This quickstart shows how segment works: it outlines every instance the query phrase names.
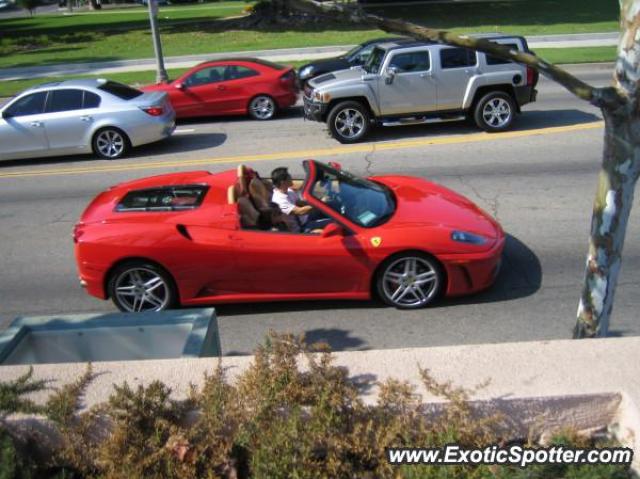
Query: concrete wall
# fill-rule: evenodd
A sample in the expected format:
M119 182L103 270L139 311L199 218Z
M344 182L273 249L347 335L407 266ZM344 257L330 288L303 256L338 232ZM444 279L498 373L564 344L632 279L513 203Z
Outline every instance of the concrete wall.
M335 353L335 364L349 368L351 377L360 382L370 382L393 378L414 383L426 402L437 403L442 401L429 395L419 381L419 367L428 368L435 379L470 388L488 379L490 384L478 392L474 398L478 407L504 412L523 435L532 430L537 436L568 425L581 430L595 430L605 428L615 431L622 443L635 449L635 467L638 471L640 451L637 434L640 429L640 418L637 407L640 402L640 338L612 338L576 341L572 340L369 351ZM172 387L176 400L187 396L190 384L202 384L203 374L217 366L217 358L94 363L97 376L87 391L84 407L90 407L108 399L114 383L145 384L157 379ZM76 363L60 365L38 365L34 367L34 377L52 380L52 386L71 382L83 373L85 365ZM226 357L221 360L231 379L250 364L252 357ZM0 370L0 380L12 379L24 373L26 366L2 366ZM364 400L375 400L376 385L363 390ZM48 393L36 393L35 400L42 400Z

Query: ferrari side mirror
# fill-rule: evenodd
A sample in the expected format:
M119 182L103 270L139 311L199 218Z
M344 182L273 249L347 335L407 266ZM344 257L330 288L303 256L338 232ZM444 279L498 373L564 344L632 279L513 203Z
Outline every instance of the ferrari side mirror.
M344 235L344 229L339 224L332 222L331 222L324 227L322 231L322 237L325 238L327 237L340 235L340 236Z

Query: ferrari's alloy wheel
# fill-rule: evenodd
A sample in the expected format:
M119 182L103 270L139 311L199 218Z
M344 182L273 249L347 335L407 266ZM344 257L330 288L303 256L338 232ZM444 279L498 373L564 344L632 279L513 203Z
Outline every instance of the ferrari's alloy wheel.
M119 130L114 128L105 128L96 133L93 140L93 149L95 154L105 159L116 159L124 156L128 149L129 144L125 134Z
M250 115L255 119L260 120L266 120L271 119L274 115L276 110L276 106L274 101L271 97L264 95L255 97L250 103L249 110Z
M378 279L378 289L382 298L387 304L406 309L419 308L425 306L437 297L442 283L442 277L439 266L431 259L426 256L410 255L405 255L391 259L384 268Z
M114 272L110 286L110 292L113 302L121 311L130 312L139 312L160 311L172 307L175 301L175 294L171 281L163 271L152 265L129 265Z

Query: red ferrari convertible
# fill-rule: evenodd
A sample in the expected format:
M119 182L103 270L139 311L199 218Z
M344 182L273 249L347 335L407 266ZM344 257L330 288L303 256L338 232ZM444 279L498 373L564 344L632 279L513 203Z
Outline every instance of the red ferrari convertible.
M156 311L174 307L239 302L333 299L368 299L375 296L398 308L420 308L442 295L452 296L472 293L490 286L498 273L505 237L500 225L472 202L446 188L419 178L404 176L379 176L364 179L341 169L338 165L308 160L303 162L307 178L293 181L307 203L326 220L323 228L301 233L288 232L279 209L271 203L272 184L247 167L215 174L199 171L161 175L120 184L98 195L84 212L73 233L80 281L90 294L102 299L110 298L122 311Z
M295 72L292 67L285 66L258 59L238 58L204 62L194 67L172 82L153 85L140 88L144 91L162 91L167 93L178 118L226 115L248 115L258 120L267 120L272 118L278 110L293 106L297 100L297 85Z

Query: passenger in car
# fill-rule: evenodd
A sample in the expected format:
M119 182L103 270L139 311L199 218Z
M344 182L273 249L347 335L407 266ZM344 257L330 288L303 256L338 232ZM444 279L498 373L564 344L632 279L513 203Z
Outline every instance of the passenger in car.
M271 201L277 205L285 216L285 221L290 232L308 232L323 228L331 221L304 201L297 190L292 188L293 183L292 178L286 167L278 167L272 171L271 177L274 188Z

